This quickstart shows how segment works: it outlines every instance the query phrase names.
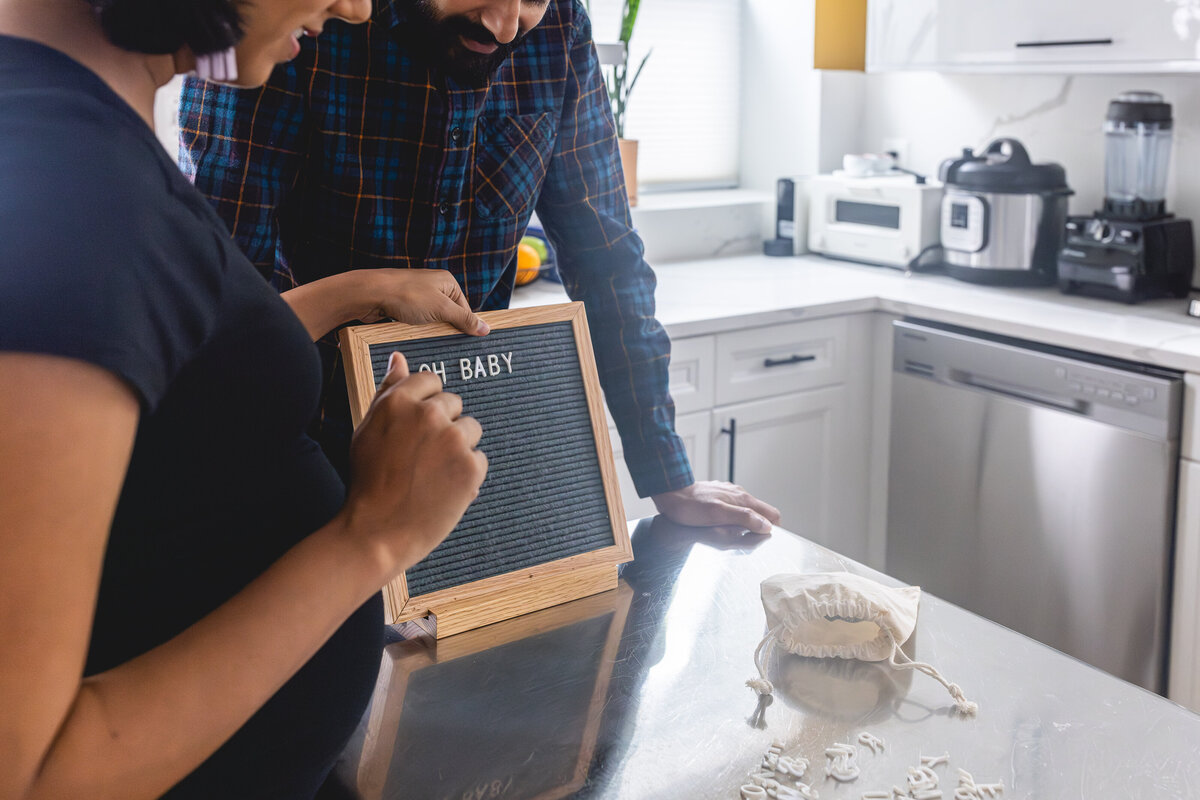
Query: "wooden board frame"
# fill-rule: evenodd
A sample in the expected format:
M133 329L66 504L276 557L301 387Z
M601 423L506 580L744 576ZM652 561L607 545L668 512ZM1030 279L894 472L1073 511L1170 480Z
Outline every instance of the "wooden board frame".
M618 565L634 559L620 494L585 310L582 302L480 313L492 330L571 322L612 533L611 546L412 597L403 574L383 588L388 621L394 624L431 616L436 617L436 636L440 638L611 589L616 587ZM340 346L345 366L353 424L361 424L376 390L370 352L372 345L465 334L446 323L424 324L385 323L344 328L340 335Z
M583 786L593 757L600 726L606 706L608 688L633 597L633 591L626 583L619 583L616 589L544 610L482 629L471 631L433 643L417 639L391 645L385 649L374 696L368 714L362 750L355 773L357 789L366 800L384 800L389 767L402 721L405 697L411 677L419 671L592 619L608 614L612 616L598 664L597 679L591 695L581 749L569 784L540 794L529 800L557 800L573 793ZM458 753L449 753L447 757L457 762L462 756Z

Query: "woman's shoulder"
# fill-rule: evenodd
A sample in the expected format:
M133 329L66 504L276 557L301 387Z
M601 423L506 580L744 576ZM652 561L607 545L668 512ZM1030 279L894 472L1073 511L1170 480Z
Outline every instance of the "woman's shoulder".
M3 78L6 57L0 54L0 187L0 264L0 295L15 302L0 321L0 349L31 350L79 358L113 369L134 382L150 405L176 371L201 345L217 324L229 266L225 231L179 197L189 188L149 129L135 114L86 78L54 64L48 72L18 81ZM51 85L41 78L68 75L72 80Z
M178 196L188 187L147 126L139 120L131 121L104 96L74 86L22 92L20 99L0 88L0 184L6 189L0 197L0 253L11 258L16 247L33 259L124 258L127 267L144 271L161 260L144 256L171 251L180 262L210 263L218 251L211 222Z
M156 151L161 150L148 124L96 74L61 51L29 40L0 35L0 143L0 166L7 185L17 185L30 192L45 186L46 191L65 190L58 178L76 187L89 181L108 182L107 191L119 191L121 187L113 185L113 176L135 174L147 180L128 186L128 200L160 190L169 191L170 181L163 168L171 163ZM20 182L35 177L31 187Z

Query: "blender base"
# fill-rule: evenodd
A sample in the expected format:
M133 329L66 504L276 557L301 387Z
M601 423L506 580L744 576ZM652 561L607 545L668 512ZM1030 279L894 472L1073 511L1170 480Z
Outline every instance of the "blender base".
M1081 293L1131 303L1162 297L1186 298L1191 288L1194 259L1194 248L1191 221L1170 216L1155 220L1139 221L1110 219L1097 216L1086 218L1069 218L1067 226L1066 242L1058 257L1058 284L1063 293Z

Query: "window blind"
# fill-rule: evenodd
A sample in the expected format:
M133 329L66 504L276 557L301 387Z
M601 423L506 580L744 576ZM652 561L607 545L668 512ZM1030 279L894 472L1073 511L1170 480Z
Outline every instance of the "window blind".
M626 118L626 137L639 140L638 174L641 188L676 186L730 186L738 184L739 110L741 0L643 0L630 45L630 72L652 47L653 51L630 98ZM594 39L599 43L618 41L623 0L589 0Z

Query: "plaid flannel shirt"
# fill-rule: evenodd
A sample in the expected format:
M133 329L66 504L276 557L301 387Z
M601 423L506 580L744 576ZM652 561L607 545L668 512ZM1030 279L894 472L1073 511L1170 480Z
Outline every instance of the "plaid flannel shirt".
M180 113L180 165L215 206L248 256L279 291L349 269L377 267L443 268L457 277L473 309L506 308L513 288L516 249L535 209L554 247L567 295L586 304L601 381L639 494L646 496L690 485L692 475L682 443L674 431L674 408L667 389L670 341L654 315L655 278L630 220L612 116L586 14L579 0L552 0L541 24L529 33L485 89L464 88L420 59L406 42L411 0L378 0L372 21L356 27L331 20L320 38L304 41L301 55L277 70L263 89L238 90L193 79L185 82ZM327 387L314 433L341 469L350 434L349 411L334 336L320 341Z

